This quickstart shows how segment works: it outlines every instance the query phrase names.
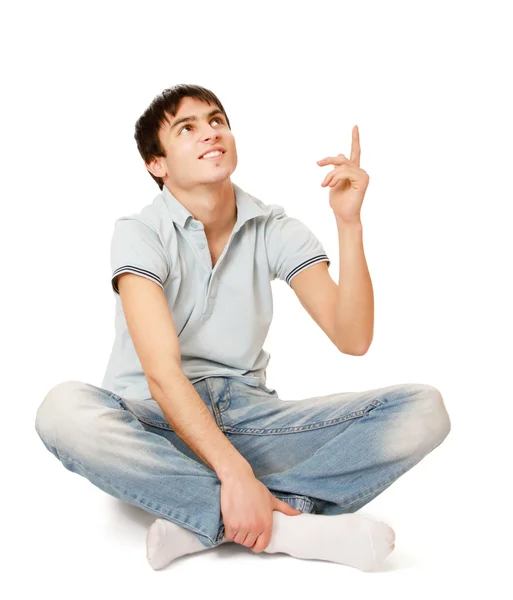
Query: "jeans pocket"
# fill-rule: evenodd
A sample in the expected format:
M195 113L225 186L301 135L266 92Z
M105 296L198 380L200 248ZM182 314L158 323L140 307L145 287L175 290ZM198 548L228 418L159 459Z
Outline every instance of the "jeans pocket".
M129 399L120 397L118 401L122 406L136 417L139 421L155 427L168 430L172 430L171 426L166 419L159 405L153 398L142 399Z

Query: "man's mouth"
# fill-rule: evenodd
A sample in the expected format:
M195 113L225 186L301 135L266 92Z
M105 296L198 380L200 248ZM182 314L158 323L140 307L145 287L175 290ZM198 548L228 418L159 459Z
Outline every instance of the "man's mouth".
M208 154L203 156L199 159L209 160L213 160L220 159L225 155L225 152L220 152L222 153L216 152L212 154L214 155L210 155L210 153L206 153Z

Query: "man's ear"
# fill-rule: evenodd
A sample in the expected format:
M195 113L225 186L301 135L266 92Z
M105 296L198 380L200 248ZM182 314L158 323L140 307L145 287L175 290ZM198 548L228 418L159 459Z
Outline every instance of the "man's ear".
M164 164L164 160L160 157L156 157L149 162L150 163L145 163L147 170L156 177L162 178L166 176L167 172Z

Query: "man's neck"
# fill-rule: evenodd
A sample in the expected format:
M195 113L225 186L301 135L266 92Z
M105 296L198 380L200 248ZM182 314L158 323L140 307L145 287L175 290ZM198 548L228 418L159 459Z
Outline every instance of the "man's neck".
M229 178L224 181L215 184L198 186L192 189L175 188L170 182L165 184L168 189L178 201L188 209L196 220L203 223L206 235L216 239L232 231L237 219L237 211L235 194L231 180Z

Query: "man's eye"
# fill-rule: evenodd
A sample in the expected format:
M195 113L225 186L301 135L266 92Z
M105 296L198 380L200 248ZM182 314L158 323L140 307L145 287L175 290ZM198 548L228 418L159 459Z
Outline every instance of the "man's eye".
M183 130L187 129L192 127L192 125L186 125L180 129L179 134L180 135ZM212 121L216 120L220 122L219 123L223 124L223 119L219 117L214 117L214 118L210 120Z

